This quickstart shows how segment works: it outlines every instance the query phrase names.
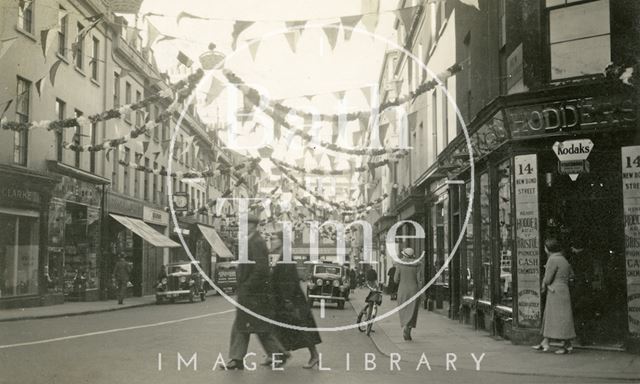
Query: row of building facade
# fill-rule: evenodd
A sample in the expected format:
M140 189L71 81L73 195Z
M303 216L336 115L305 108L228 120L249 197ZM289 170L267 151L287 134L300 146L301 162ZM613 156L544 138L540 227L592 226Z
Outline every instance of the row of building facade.
M247 176L245 183L233 189L239 176L234 174L188 182L127 167L124 163L136 163L152 169L167 169L170 160L173 171L202 171L212 164L233 165L246 160L236 153L224 150L207 125L190 109L176 130L177 114L161 126L110 151L78 152L64 148L63 143L96 144L125 135L143 124L147 113L154 120L169 104L157 103L123 118L97 122L88 127L76 127L60 130L35 129L19 132L0 130L0 246L0 308L53 304L69 300L99 300L112 296L111 275L117 256L124 255L132 265L133 295L153 294L160 266L168 262L188 259L181 240L187 244L207 272L213 272L218 254L205 227L214 228L227 239L234 239L236 228L231 219L224 226L209 213L178 217L177 227L167 211L169 189L186 194L189 209L196 209L233 187L232 197L248 197L256 193L256 176ZM13 42L0 59L0 87L3 91L2 108L12 100L4 115L5 120L24 122L61 119L94 114L136 102L168 88L168 83L156 67L151 49L143 47L138 27L129 24L124 16L114 14L107 3L101 0L57 1L8 2L0 16L0 36ZM57 35L47 50L42 47L41 31L52 28ZM103 19L79 41L77 35L98 16ZM173 135L176 141L174 153L170 155L164 150ZM53 83L50 67L60 60ZM223 208L223 215L232 215L232 207Z
M637 64L640 8L638 2L609 0L479 1L478 8L455 1L427 2L400 0L399 8L422 4L409 28L397 21L398 46L406 48L387 51L380 75L381 102L387 101L411 91L457 63L463 68L430 91L419 96L403 110L409 128L402 133L393 121L381 121L380 136L387 146L397 145L402 135L412 148L408 156L368 176L366 198L372 201L386 192L391 195L367 216L374 226L379 275L385 279L393 261L385 255L384 240L389 228L400 220L413 220L425 228L426 238L406 241L419 254L425 251L425 275L435 283L427 290L425 306L446 316L519 343L531 342L539 335L544 309L544 297L540 290L546 259L543 240L556 235L565 243L570 262L584 284L573 291L574 314L580 342L586 345L605 345L637 350L640 339L640 293L637 218L640 137L638 127L638 87L621 81L620 74ZM405 52L413 53L431 72L426 71ZM408 223L401 230L407 236L416 234Z

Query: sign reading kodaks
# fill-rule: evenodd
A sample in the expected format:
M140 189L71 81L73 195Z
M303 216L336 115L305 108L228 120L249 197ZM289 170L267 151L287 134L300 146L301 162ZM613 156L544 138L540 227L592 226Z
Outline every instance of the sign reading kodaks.
M587 158L592 151L594 146L593 142L589 139L581 139L577 140L569 140L561 142L555 142L552 148L554 152L560 161L559 169L561 173L565 173L569 175L572 181L576 181L580 173L588 172L589 166L588 168Z

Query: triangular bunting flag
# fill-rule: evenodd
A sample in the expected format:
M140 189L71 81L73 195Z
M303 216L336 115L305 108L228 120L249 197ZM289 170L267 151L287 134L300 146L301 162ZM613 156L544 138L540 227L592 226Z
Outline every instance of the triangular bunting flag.
M143 153L144 154L146 154L149 148L150 141L148 140L144 140L146 141L142 141Z
M366 29L370 34L374 34L378 21L378 15L376 14L367 14L362 16L362 23Z
M361 87L360 89L367 102L367 106L371 106L371 86Z
M41 97L44 88L45 80L46 76L40 79L35 82L35 86L38 93L38 96Z
M237 44L237 40L240 34L246 29L254 23L251 21L237 20L234 24L232 34L232 49L235 50Z
M347 91L341 90L343 91L338 91L334 92L334 96L340 101L342 101L346 92Z
M257 54L258 49L261 42L261 39L256 39L251 41L250 40L248 48L254 62L255 62Z
M224 89L225 85L214 76L212 76L210 89L209 90L206 95L205 100L205 105L208 105L212 103L220 94Z
M285 32L285 36L293 53L295 53L297 48L297 43L299 35L298 31L290 31L286 33Z
M9 38L0 40L0 59L5 54L17 39L17 35L16 37Z
M346 16L341 18L341 22L345 41L346 41L350 40L353 30L358 23L362 18L362 15L355 15L353 16Z
M192 63L193 65L193 60L189 58L186 54L181 51L180 50L177 56L177 60L181 63L187 67L191 67Z
M0 121L3 118L7 111L10 107L12 104L14 100L12 99L8 101L3 109L2 114L0 114Z
M51 29L42 30L40 33L40 41L42 49L43 55L46 61L47 56L47 52L49 49L51 45L53 37L57 35L53 33L51 33L53 28L49 28Z
M479 0L460 0L460 2L466 5L474 7L479 10L480 10L479 5Z
M413 6L415 7L410 7L396 10L395 12L396 16L402 23L405 29L405 31L409 31L411 28L413 19L418 8L418 6Z
M340 23L333 23L323 27L323 30L327 38L332 50L335 49L337 38L340 28Z
M156 40L161 34L159 30L150 22L147 22L147 38L146 47L149 48L153 45Z
M360 122L360 127L362 131L366 131L368 130L369 116L363 113L362 113L358 116L359 124Z
M197 16L183 11L179 13L176 18L176 24L180 25L180 21L184 18L187 18L203 20L207 20L208 19L203 17Z
M177 38L177 37L166 35L162 35L160 38L155 41L155 44L160 43L158 42L165 41L176 40Z
M304 26L307 22L307 20L300 20L296 21L287 21L285 22L286 28L290 30L293 29L298 32L298 36L301 37L302 33L304 30Z
M49 73L50 81L52 86L56 85L55 84L55 80L56 74L60 65L62 61L63 60L59 59L50 67Z

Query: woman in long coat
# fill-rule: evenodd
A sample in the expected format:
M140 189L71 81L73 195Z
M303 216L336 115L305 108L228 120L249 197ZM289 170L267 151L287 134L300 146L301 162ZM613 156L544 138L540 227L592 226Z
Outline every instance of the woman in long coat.
M423 285L423 270L422 263L416 262L413 249L409 248L405 248L401 253L403 257L402 262L397 264L394 279L395 283L398 284L397 299L397 305L399 306L408 301L415 295L416 295ZM411 335L411 329L416 327L420 299L418 298L399 311L400 323L403 330L403 336L405 341L412 340Z
M556 354L565 354L572 351L571 340L576 337L573 318L569 286L569 280L573 273L572 268L562 252L562 248L558 240L554 238L550 238L545 241L545 251L549 256L546 264L544 277L542 285L542 292L547 291L545 310L543 317L543 322L542 333L544 338L540 344L533 347L534 349L548 351L550 339L563 340L563 347L556 351Z
M282 323L307 328L316 328L316 324L305 294L300 285L296 264L275 263L272 273L272 283L274 291L275 307L275 320ZM310 353L308 364L302 367L309 370L319 363L319 355L315 345L322 343L318 331L301 331L279 326L276 329L276 336L288 352L306 347ZM279 253L282 260L282 233L278 231L272 239L272 253Z

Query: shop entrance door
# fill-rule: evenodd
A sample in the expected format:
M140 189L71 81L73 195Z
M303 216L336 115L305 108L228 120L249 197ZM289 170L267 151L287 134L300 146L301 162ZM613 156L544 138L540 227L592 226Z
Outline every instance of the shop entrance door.
M541 178L546 185L542 187L542 237L557 235L566 246L566 255L574 270L576 277L572 286L572 301L576 331L580 343L584 345L621 345L626 333L626 297L624 251L624 235L622 229L621 215L622 209L620 190L619 152L611 151L595 151L589 156L590 168L589 173L581 174L576 181L571 181L568 175L562 175L557 172L557 158L550 157L542 159ZM546 261L546 255L542 255L542 266Z

